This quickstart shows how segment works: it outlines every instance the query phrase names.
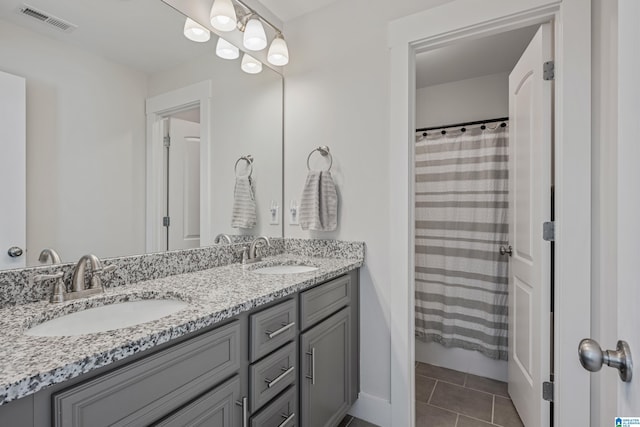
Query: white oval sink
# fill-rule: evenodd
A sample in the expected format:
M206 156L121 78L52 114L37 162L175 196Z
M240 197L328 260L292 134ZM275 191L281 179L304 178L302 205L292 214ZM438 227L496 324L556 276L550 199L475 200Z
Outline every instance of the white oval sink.
M311 266L305 265L274 265L276 266L271 266L259 268L251 271L260 274L293 274L304 273L314 271L319 268Z
M128 327L159 319L179 311L187 307L188 303L183 301L166 299L152 299L148 300L133 301L111 304L79 311L61 316L37 325L25 331L25 335L36 336L74 336L109 331Z

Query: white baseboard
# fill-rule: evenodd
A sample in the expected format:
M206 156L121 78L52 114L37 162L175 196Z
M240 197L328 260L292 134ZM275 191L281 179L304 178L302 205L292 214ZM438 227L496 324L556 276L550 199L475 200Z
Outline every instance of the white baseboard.
M388 400L377 397L366 393L360 392L358 399L349 411L349 414L363 420L377 425L381 427L391 427L391 404Z

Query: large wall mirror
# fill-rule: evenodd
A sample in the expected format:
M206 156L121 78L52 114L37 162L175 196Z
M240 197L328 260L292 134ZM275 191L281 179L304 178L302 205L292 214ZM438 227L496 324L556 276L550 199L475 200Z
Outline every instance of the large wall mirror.
M283 175L283 76L265 66L260 74L253 75L242 72L239 60L228 61L215 56L216 35L203 44L190 41L183 36L184 16L159 0L29 0L33 13L20 13L25 6L20 0L4 0L0 6L0 71L26 78L26 241L24 259L27 266L39 265L40 250L53 247L64 262L74 262L86 253L110 257L210 245L220 232L238 239L256 235L282 237ZM249 173L256 212L254 223L232 224L234 204L238 202L237 186L244 184ZM41 20L40 13L72 26L65 30ZM0 242L5 253L10 243ZM3 221L0 227L13 227Z

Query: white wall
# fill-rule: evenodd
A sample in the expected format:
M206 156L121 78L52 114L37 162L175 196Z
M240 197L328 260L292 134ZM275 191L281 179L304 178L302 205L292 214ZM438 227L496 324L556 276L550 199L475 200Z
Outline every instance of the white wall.
M333 173L339 188L339 226L335 232L306 232L295 226L285 226L285 235L289 237L316 237L366 241L366 261L361 273L361 395L359 405L353 410L357 415L381 425L388 424L390 391L390 356L389 295L397 287L406 284L391 282L388 263L389 255L389 231L389 196L387 191L389 179L388 151L389 141L389 96L390 65L387 44L387 23L392 20L440 4L444 1L408 0L372 3L362 0L344 0L286 23L285 30L291 53L291 63L286 67L285 118L285 206L292 199L299 200L306 174L306 159L309 152L319 145L329 145L334 158Z
M0 69L27 78L27 264L34 264L41 249L51 247L58 250L64 262L76 261L83 253L91 252L103 257L144 252L144 192L146 75L62 42L52 40L0 19Z
M509 72L494 74L421 88L416 91L416 123L418 128L488 119L508 116L508 78ZM507 381L507 362L490 359L478 352L457 348L446 348L435 342L426 342L416 339L415 344L415 353L417 361L428 363L503 381Z
M173 69L152 75L149 79L149 93L153 96L206 80L212 80L211 139L213 146L211 163L212 167L213 210L213 237L219 233L281 236L282 225L269 224L271 200L280 204L282 199L282 77L265 66L263 72L257 75L250 75L241 71L239 60L229 61L220 59L212 52ZM257 225L250 229L231 229L231 218L234 186L235 180L234 165L239 156L250 154L254 157L253 172L252 176L258 213ZM239 172L244 171L245 163L241 162L238 166Z
M495 74L421 88L416 91L416 128L436 126L471 121L481 120L508 116L508 72Z

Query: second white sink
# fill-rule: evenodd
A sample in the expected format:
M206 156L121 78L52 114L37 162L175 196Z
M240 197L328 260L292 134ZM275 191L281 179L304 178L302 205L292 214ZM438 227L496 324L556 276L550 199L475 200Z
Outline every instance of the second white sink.
M179 300L163 299L148 299L150 300L133 301L111 304L75 312L61 316L37 325L25 331L25 335L36 336L74 336L109 331L128 327L159 319L179 311L187 307L188 303Z
M262 274L293 274L304 273L314 271L319 269L316 267L305 265L276 265L274 266L263 267L253 270L251 272Z

